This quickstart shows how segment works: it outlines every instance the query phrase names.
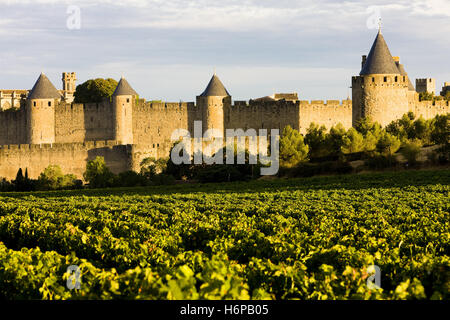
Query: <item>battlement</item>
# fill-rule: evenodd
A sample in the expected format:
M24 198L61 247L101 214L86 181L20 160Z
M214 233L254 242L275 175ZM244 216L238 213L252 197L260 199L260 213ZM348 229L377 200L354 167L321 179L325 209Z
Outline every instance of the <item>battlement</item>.
M419 93L423 92L427 92L435 94L436 92L436 80L432 78L424 78L422 79L416 79L416 92L420 92Z
M83 104L79 103L67 103L63 101L60 102L56 104L55 109L56 112L72 112L95 111L111 111L112 109L112 102L108 101L109 100L104 100L104 101L97 103L87 103Z
M405 75L369 75L365 76L352 76L352 87L360 86L369 87L397 87L408 88L409 78Z
M148 111L152 110L169 111L177 111L194 109L196 107L194 102L148 102L143 99L140 99L134 108L138 111Z
M43 144L20 144L0 145L0 152L9 152L22 151L29 152L27 151L48 150L56 151L79 150L88 150L100 148L123 148L129 145L119 145L117 141L109 140L99 140L97 141L91 141L71 143L65 143Z
M352 100L327 100L326 102L323 100L310 100L312 101L304 100L299 100L300 106L314 106L319 107L317 106L326 107L334 107L338 106L347 107L351 107L352 105Z
M234 104L230 105L232 110L244 110L248 109L255 110L261 109L262 110L276 108L297 108L299 104L299 101L283 100L250 100L248 101L234 101Z
M422 107L430 107L444 108L444 109L449 107L450 106L450 102L446 100L439 100L429 101L425 100L423 101L417 101L416 103Z
M428 84L426 83L431 82L434 80L431 78L419 78L421 79L416 79L416 84Z

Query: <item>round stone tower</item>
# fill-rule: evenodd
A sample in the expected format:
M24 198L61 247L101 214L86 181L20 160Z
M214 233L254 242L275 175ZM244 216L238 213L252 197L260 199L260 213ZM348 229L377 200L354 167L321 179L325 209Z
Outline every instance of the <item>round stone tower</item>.
M363 56L362 63L362 69L359 76L352 77L353 126L362 118L368 118L385 126L392 121L400 118L409 110L408 105L409 89L410 81L402 65L392 57L380 29L368 56Z
M210 129L215 129L220 131L223 135L225 134L224 117L225 111L227 108L231 108L231 96L226 89L216 74L214 74L204 92L199 96L197 96L197 105L202 111L203 133Z
M26 114L27 143L34 144L55 143L55 105L61 100L62 96L46 76L42 73L27 97Z
M135 100L138 95L136 92L124 78L122 77L115 91L112 96L113 117L114 125L114 140L121 144L133 144L133 105L135 104Z

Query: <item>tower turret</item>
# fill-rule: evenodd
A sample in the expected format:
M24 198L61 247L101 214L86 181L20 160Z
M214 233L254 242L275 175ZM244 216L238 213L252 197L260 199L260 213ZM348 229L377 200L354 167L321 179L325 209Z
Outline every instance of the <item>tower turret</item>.
M130 85L126 79L122 77L117 86L115 91L112 96L113 116L115 126L114 133L114 139L120 144L133 144L133 104L135 104L135 99L138 95L134 89Z
M62 74L63 92L64 98L67 103L72 103L74 99L74 95L76 88L76 80L77 80L75 72L63 72Z
M197 105L202 111L203 132L210 129L214 129L218 130L224 134L225 127L224 126L224 118L225 110L231 108L231 96L226 89L216 74L214 74L204 92L199 96L197 96Z
M408 90L414 89L402 65L399 64L399 59L392 56L380 30L367 57L363 56L362 69L359 76L352 77L353 113L353 126L362 118L368 117L384 126L394 120L402 117L402 115L408 112Z
M42 72L41 74L30 92L27 99L27 124L27 142L30 144L53 143L55 142L55 104L61 100L62 96L47 77Z

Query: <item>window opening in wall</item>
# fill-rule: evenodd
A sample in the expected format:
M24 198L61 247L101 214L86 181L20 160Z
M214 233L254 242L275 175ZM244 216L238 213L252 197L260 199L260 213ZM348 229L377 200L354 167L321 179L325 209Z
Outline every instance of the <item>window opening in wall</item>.
M384 77L384 82L387 82L387 77Z

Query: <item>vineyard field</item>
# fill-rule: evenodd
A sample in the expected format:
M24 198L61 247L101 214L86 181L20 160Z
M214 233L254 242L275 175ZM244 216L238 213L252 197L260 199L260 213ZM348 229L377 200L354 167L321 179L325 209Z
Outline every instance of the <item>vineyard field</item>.
M221 184L194 184L157 187L0 194L0 299L450 299L450 224L449 217L450 169L438 170L393 172L298 179L280 179ZM79 289L67 288L68 268L71 264L80 268ZM369 266L378 266L381 273L380 288L368 288Z

